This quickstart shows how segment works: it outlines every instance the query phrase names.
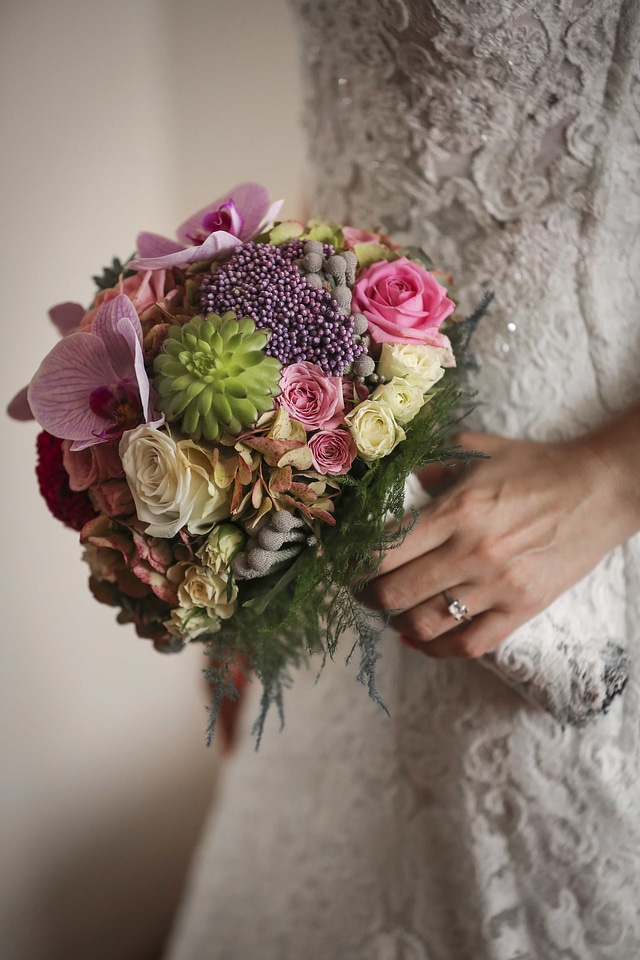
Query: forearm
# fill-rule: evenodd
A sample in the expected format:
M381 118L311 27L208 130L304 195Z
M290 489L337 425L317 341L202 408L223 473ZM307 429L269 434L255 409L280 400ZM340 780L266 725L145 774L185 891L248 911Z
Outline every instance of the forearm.
M619 540L624 541L640 530L640 401L620 413L576 442L583 444L593 453L602 467L600 482L606 486L619 527Z

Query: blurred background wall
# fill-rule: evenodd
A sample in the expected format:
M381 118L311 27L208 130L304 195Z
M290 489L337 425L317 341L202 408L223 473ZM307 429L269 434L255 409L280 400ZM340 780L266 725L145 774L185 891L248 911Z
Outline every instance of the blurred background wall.
M161 657L129 627L116 626L114 609L98 605L89 594L77 536L52 518L39 495L34 474L36 425L11 422L0 416L1 643L0 648L0 847L0 960L149 960L158 956L220 765L218 752L204 748L205 694L200 673L202 654L196 647L174 657ZM141 228L172 235L179 221L235 184L249 178L266 184L273 198L286 197L285 214L300 213L303 148L298 126L297 50L285 0L57 0L3 0L0 9L1 328L2 336L0 395L3 407L27 381L58 336L46 316L49 306L68 299L88 303L94 290L90 278L115 256L128 257Z

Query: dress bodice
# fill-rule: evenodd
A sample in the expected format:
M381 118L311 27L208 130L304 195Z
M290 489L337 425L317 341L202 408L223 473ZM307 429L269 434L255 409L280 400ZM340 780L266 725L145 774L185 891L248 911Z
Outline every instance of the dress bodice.
M640 349L637 225L640 219L640 6L632 0L345 0L293 0L302 36L302 71L307 91L305 116L316 197L322 212L342 222L378 225L394 235L423 245L440 268L453 273L462 309L468 313L484 288L496 292L495 304L475 345L492 393L482 395L484 424L494 430L545 437L576 432L626 404L640 392L634 358Z

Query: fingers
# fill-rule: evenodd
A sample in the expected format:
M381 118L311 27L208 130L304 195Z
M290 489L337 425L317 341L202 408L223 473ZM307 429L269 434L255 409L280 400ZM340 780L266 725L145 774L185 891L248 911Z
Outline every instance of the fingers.
M513 480L513 457L501 456L505 447L509 453L515 442L492 436L465 432L453 438L462 449L483 451L494 459L485 468L483 460L469 470L464 463L451 468L445 465L430 466L417 475L428 491L440 491L440 495L423 508L414 527L400 546L388 552L381 565L379 575L368 584L362 595L363 601L374 608L393 613L392 624L412 646L416 644L426 655L436 657L478 657L499 643L535 611L531 601L514 603L520 596L517 579L523 575L528 596L533 580L528 564L514 562L530 554L530 545L525 535L531 526L529 511L521 509L521 501L528 501L526 496L513 496L521 489ZM444 594L446 590L469 609L474 620L460 624L452 614Z
M455 519L449 512L440 510L438 503L434 502L421 509L417 521L402 543L387 552L383 560L379 571L380 575L388 573L399 568L421 556L435 550L443 545L451 536L455 530Z
M495 610L491 610L461 625L456 629L443 634L429 642L421 643L414 641L410 644L427 656L439 659L453 658L468 659L477 658L492 649L512 634L521 623L523 619ZM409 637L410 642L414 638Z
M425 491L432 496L436 496L448 489L456 480L459 475L460 469L464 465L457 461L449 464L435 463L430 464L416 471L416 475Z
M436 597L450 585L453 559L454 544L449 541L425 557L419 551L415 559L410 559L400 567L395 567L386 573L382 573L366 585L359 596L362 602L376 610L389 611L408 611L417 605ZM464 562L457 561L455 568L457 573L462 573L461 579L465 579L463 569ZM398 554L404 545L393 550L389 554Z
M476 513L476 505L468 502L470 498L464 495L464 484L457 483L469 475L469 464L454 461L450 464L430 464L417 472L417 476L426 491L436 497L433 501L421 509L417 523L401 545L387 552L380 567L379 574L388 573L441 546L462 527L466 527L469 512ZM462 433L454 437L453 441L464 449L478 448L482 442L501 442L501 438L472 433Z
M391 619L391 625L403 635L421 644L427 644L441 636L457 630L463 625L467 625L469 621L457 620L449 609L451 601L455 599L466 606L469 612L474 618L490 610L493 602L489 589L468 584L460 584L455 587L440 593L425 602L416 605Z
M451 444L459 447L463 450L475 451L484 453L489 456L501 449L504 445L513 442L507 440L503 437L487 433L481 433L470 431L462 431L451 436Z
M428 464L416 471L416 475L425 490L432 496L437 496L447 490L465 475L470 468L470 464L461 459L452 458L449 462ZM496 438L478 433L466 432L457 434L451 437L451 445L460 448L461 452L465 450L473 450L484 453L487 442L491 445Z

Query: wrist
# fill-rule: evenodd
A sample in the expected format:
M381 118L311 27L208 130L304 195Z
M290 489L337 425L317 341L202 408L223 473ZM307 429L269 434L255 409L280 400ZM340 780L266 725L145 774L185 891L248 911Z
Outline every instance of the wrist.
M594 484L603 502L611 512L617 531L617 541L623 542L640 530L640 404L636 404L611 419L586 435L570 442L579 446L586 454L588 467L592 472Z

